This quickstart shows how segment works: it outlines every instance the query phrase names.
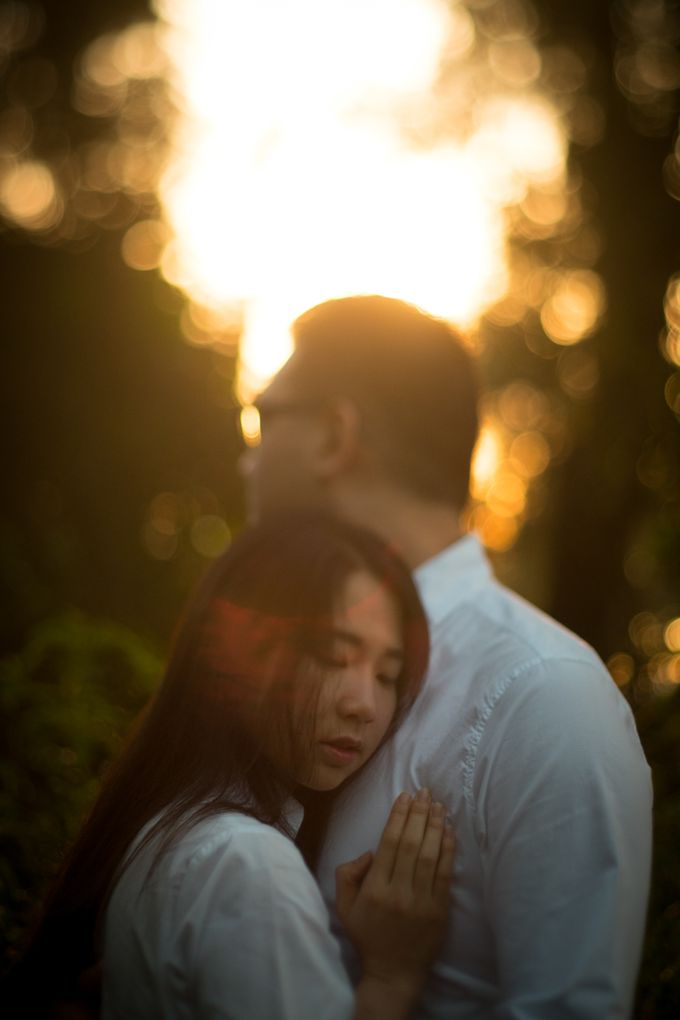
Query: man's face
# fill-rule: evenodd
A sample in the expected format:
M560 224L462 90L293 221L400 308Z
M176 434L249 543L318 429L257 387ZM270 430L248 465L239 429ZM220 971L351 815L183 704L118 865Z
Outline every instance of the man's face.
M251 524L282 510L319 506L325 503L324 489L316 470L316 455L323 427L323 406L313 395L305 392L300 384L298 367L295 353L255 402L260 414L260 441L241 456L240 469L245 482L248 519Z

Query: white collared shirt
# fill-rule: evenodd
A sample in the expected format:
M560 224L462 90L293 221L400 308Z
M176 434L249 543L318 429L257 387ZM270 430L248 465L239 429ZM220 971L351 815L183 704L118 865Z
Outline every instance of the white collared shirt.
M276 829L238 812L227 812L199 822L172 846L149 877L155 847L152 842L126 867L113 892L105 917L102 1020L309 1020L347 1020L352 1015L354 996L341 960L338 944L330 933L328 915L317 886L292 841ZM288 814L288 820L295 828L301 820Z
M593 649L495 581L477 537L467 536L418 569L415 576L431 625L432 651L429 675L414 707L393 739L376 757L336 805L319 869L319 880L328 905L333 906L334 867L376 844L392 801L400 791L426 786L450 809L458 844L448 932L417 1017L528 1020L607 1020L629 1016L640 955L649 885L651 828L651 781L629 708ZM351 949L343 947L352 970Z

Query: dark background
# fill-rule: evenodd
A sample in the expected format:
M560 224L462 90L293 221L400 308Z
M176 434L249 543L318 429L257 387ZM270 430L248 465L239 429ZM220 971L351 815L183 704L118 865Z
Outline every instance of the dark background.
M57 244L0 222L1 390L4 487L0 509L1 671L0 800L0 937L11 955L66 841L96 790L98 778L157 679L177 613L207 561L190 542L191 518L201 512L219 513L235 532L243 523L243 504L235 467L239 449L230 388L234 359L186 344L178 322L183 299L156 274L132 271L120 258L120 227L99 227L76 244ZM587 400L572 400L567 410L568 444L551 466L543 511L525 525L514 548L495 557L500 576L592 643L605 660L624 654L627 672L618 678L631 703L654 775L656 842L653 888L637 1015L642 1018L672 1017L680 1008L680 882L677 871L680 836L680 685L655 680L665 623L680 615L680 437L677 418L664 394L674 368L660 353L664 295L670 277L680 269L678 204L665 188L662 168L677 139L678 91L666 88L655 116L623 93L616 80L616 56L632 4L560 0L538 5L544 44L573 45L590 54L590 91L606 112L606 130L599 144L574 150L605 245L596 266L609 292L608 312L597 334L582 344L598 358L599 384ZM35 152L47 156L66 137L73 146L104 129L71 110L68 85L77 54L97 35L149 14L145 3L97 3L43 3L43 26L33 45L5 64L0 109L10 102L15 66L35 55L49 58L59 70L59 85L48 107L36 111ZM539 357L525 339L541 327L531 319L508 331L483 322L482 376L490 393L520 377L549 392L556 390L557 358ZM142 539L149 504L161 492L178 493L188 509L177 527L175 554L167 560L151 557ZM678 33L678 4L663 4L666 33ZM122 219L129 222L143 211L130 202Z

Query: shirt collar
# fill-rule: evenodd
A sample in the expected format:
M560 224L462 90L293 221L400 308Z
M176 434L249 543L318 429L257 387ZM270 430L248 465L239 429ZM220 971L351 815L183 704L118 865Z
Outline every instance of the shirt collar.
M471 533L461 538L421 565L414 572L414 579L429 620L431 624L437 624L459 603L470 597L471 590L481 587L493 577L491 567L477 535Z
M304 815L304 810L302 806L294 797L289 796L284 804L282 814L286 824L292 833L293 838L295 838L302 823Z

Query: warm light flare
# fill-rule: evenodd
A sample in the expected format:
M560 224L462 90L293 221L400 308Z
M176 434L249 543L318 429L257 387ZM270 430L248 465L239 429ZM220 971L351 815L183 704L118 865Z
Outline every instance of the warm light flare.
M257 446L260 441L261 432L259 412L254 405L244 405L240 411L240 431L247 446Z
M441 118L462 90L455 74L444 88L441 69L467 61L476 35L473 20L463 5L436 0L370 0L357 4L288 0L284 3L195 0L155 0L178 114L171 157L159 189L172 235L160 264L164 277L232 324L236 308L243 319L239 396L248 402L291 352L287 327L296 314L318 301L347 293L380 293L405 299L467 327L507 291L505 206L523 200L531 186L563 187L566 145L564 129L551 102L528 89L540 70L540 61L530 39L496 43L494 72L485 86L477 84L466 115L470 129L463 135L459 118L443 132ZM511 79L515 92L502 94Z
M477 131L470 146L477 158L479 170L504 191L505 202L520 201L530 183L547 183L560 179L563 172L566 147L564 131L556 117L555 110L546 100L537 97L531 100L508 97L491 99L479 109Z
M499 471L495 476L486 494L486 503L488 507L496 516L504 518L514 518L519 516L524 510L526 503L526 482L511 471Z
M502 441L499 432L488 422L482 429L475 449L472 466L471 489L473 498L483 500L487 491L497 471L503 455Z

